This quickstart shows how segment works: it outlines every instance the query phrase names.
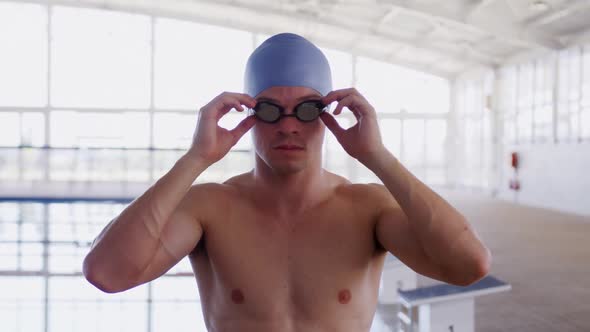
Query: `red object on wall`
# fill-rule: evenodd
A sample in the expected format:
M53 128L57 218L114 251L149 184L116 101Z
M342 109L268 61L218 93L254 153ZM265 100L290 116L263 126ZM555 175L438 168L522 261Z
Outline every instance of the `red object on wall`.
M519 168L518 167L519 161L519 157L517 152L512 152L511 155L511 166L515 169Z
M513 190L518 191L520 190L520 181L515 179L513 179L509 181L509 188Z

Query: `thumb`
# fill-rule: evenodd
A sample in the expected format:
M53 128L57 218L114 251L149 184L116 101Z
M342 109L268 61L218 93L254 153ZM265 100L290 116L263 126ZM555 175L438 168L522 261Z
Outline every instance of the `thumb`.
M242 120L235 128L230 131L230 133L233 137L234 138L234 142L238 143L237 142L247 131L253 127L256 122L256 119L254 115L251 115Z
M346 130L341 127L333 116L327 112L323 112L320 116L321 119L328 129L338 138L338 137Z

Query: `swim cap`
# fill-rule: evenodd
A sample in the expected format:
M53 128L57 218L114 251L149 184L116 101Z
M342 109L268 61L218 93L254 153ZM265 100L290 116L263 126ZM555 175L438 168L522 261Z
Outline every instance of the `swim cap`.
M275 86L302 86L312 88L324 96L332 90L332 83L330 67L327 59L320 49L306 39L298 35L290 33L282 33L270 37L254 50L247 61L244 80L245 92L254 98L265 89Z

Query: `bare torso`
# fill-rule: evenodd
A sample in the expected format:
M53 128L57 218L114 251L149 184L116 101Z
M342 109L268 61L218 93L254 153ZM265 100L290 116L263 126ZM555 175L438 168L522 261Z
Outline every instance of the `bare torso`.
M243 176L230 180L227 184L218 186L212 193L214 203L201 219L204 235L190 257L198 283L206 324L210 332L258 331L368 331L375 311L381 272L386 252L375 241L376 204L371 199L371 185L350 185L340 177L329 175L333 184L330 194L300 214L280 217L272 212L272 202L256 196L250 190Z

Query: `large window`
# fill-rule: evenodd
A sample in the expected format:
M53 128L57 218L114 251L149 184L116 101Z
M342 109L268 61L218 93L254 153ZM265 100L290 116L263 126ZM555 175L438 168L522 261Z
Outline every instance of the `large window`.
M156 18L155 31L155 105L157 109L178 109L197 110L223 91L243 92L243 73L248 56L253 49L252 35L247 32L188 22Z
M499 108L503 121L503 143L508 144L519 144L555 142L565 143L586 140L590 138L590 124L588 108L590 97L590 57L588 47L577 46L520 64L503 67L500 71L499 100Z
M0 2L0 61L0 106L35 106L39 107L47 105L47 61L48 57L47 18L47 7L33 4L19 4L7 2Z
M0 40L9 47L0 56L0 88L0 109L0 148L0 178L5 180L99 182L152 182L167 171L191 143L196 126L198 110L222 91L242 91L244 67L251 50L269 36L187 21L106 10L8 3L1 3ZM322 48L331 64L334 90L356 86L378 110L385 145L421 179L434 184L445 184L446 117L449 109L449 85L447 80L334 49ZM225 158L201 176L198 181L218 181L250 169L253 164L251 135L245 135ZM373 174L347 155L329 131L326 135L324 166L357 182L378 181ZM221 120L221 127L232 128L245 117L245 113L230 113ZM336 118L342 126L349 127L356 121L349 112ZM34 149L47 146L49 150ZM21 31L18 36L10 32Z
M359 57L356 67L356 86L376 109L380 120L381 135L387 148L416 176L429 184L442 185L447 183L446 164L447 158L447 118L449 110L450 87L447 80L405 68L362 57ZM369 181L377 181L374 175L362 167L359 173L362 180Z
M53 7L51 23L51 105L58 107L144 108L148 108L150 100L150 20L146 16L107 11L62 7Z
M127 203L91 202L58 202L50 203L0 202L0 270L4 275L0 280L0 315L5 331L41 331L46 321L49 331L68 331L75 332L92 326L93 331L147 330L149 324L153 331L167 331L172 321L184 320L185 331L205 331L196 284L188 259L182 260L163 277L152 283L140 286L119 294L105 294L87 282L81 275L82 263L93 240L108 221L121 212Z
M491 171L494 166L493 161L494 154L493 147L494 118L491 107L491 103L493 91L494 74L489 70L477 79L469 78L458 81L455 86L455 101L454 128L456 137L455 152L455 157L453 161L454 182L459 185L470 187L488 188L491 184Z

